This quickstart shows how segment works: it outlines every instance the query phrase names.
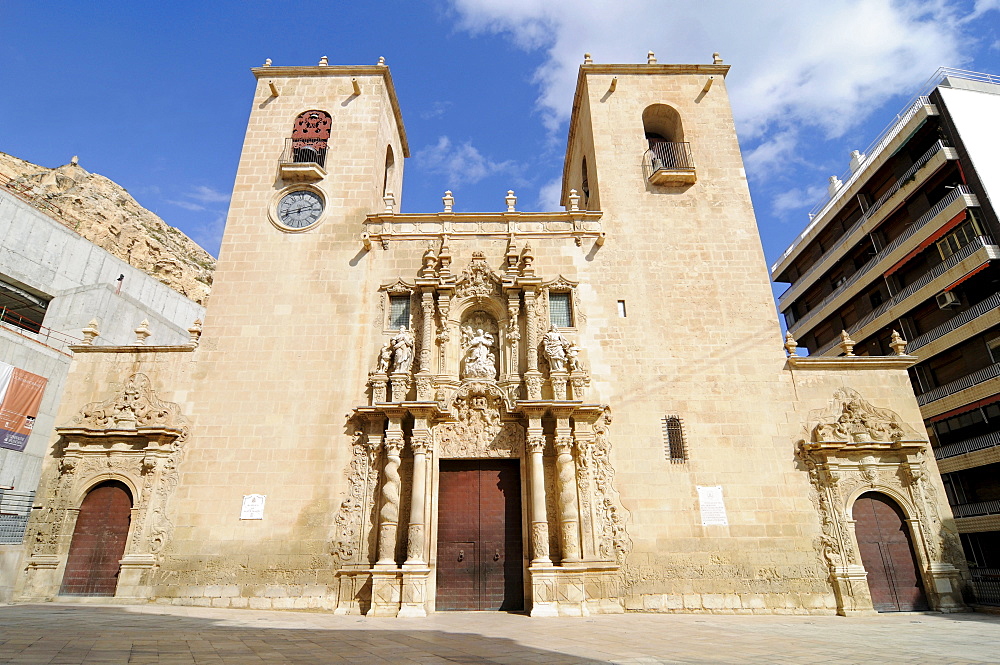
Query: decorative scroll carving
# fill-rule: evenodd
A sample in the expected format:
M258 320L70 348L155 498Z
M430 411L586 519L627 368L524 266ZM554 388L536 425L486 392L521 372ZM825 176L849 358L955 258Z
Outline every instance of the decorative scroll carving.
M876 408L862 398L860 394L847 387L838 390L835 394L828 415L817 418L811 413L810 420L820 420L811 429L811 440L815 442L894 442L905 438L909 440L918 440L922 438L903 423L898 414L888 409Z
M628 511L621 505L618 493L613 484L614 470L610 462L611 445L609 436L612 416L610 407L605 407L604 412L594 425L595 439L592 448L592 474L594 485L594 500L597 518L598 554L603 560L615 560L621 566L632 547L632 542L626 530L625 524L628 518Z
M468 269L463 272L456 285L455 293L457 297L462 298L470 297L480 301L488 298L500 296L501 278L490 269L482 252L476 251L473 255Z
M157 398L146 375L137 373L129 377L119 394L102 402L88 403L73 420L73 424L92 430L125 429L135 429L136 427L181 428L186 432L186 420L181 416L178 404L161 401Z
M434 428L438 454L442 458L491 457L520 457L524 448L524 430L519 424L502 422L501 414L506 405L503 392L493 384L482 382L468 382L459 389L451 404L457 421L441 423Z
M362 526L368 491L371 466L374 460L363 433L359 431L354 436L352 447L352 459L349 467L348 480L348 496L342 503L334 520L336 536L331 553L342 563L353 563L359 561L360 530Z

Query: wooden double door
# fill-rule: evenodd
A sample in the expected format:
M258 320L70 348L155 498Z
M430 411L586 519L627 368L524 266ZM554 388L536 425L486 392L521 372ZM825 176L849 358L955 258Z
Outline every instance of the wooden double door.
M867 493L856 499L852 512L855 523L855 530L863 565L868 573L867 578L875 611L883 612L927 610L928 606L909 529L902 511L895 501L885 495L877 493Z
M442 460L439 474L436 609L441 610L502 610L516 611L524 609L522 524L520 471L518 460Z
M87 494L80 508L71 543L66 567L60 591L60 595L115 596L121 560L125 550L131 518L132 498L128 489L122 482L110 481L97 486Z

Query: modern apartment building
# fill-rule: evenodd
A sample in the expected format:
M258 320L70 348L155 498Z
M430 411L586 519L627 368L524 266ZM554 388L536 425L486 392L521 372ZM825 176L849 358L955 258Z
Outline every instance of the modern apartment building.
M813 209L808 226L771 268L773 281L791 284L777 301L791 335L813 356L837 356L852 352L859 355L887 354L893 330L908 340L906 352L921 358L909 371L970 565L980 602L1000 603L1000 444L1000 230L996 207L1000 202L1000 139L995 120L1000 114L1000 77L942 68L864 153L854 151L847 175L830 177L829 198Z

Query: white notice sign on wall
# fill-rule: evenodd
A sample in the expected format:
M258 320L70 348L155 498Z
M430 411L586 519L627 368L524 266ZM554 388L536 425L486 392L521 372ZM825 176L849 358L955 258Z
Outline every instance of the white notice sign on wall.
M245 520L261 520L263 517L266 495L254 494L249 495L244 495L243 499L240 519Z
M697 486L700 507L702 526L715 525L728 526L728 520L723 498L722 486Z

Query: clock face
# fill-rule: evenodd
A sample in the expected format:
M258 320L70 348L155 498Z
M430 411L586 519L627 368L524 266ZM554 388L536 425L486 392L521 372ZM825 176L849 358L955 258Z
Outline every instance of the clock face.
M277 215L281 223L290 228L303 229L317 222L323 211L323 202L321 197L316 193L309 190L298 190L290 193L281 198L277 206Z

